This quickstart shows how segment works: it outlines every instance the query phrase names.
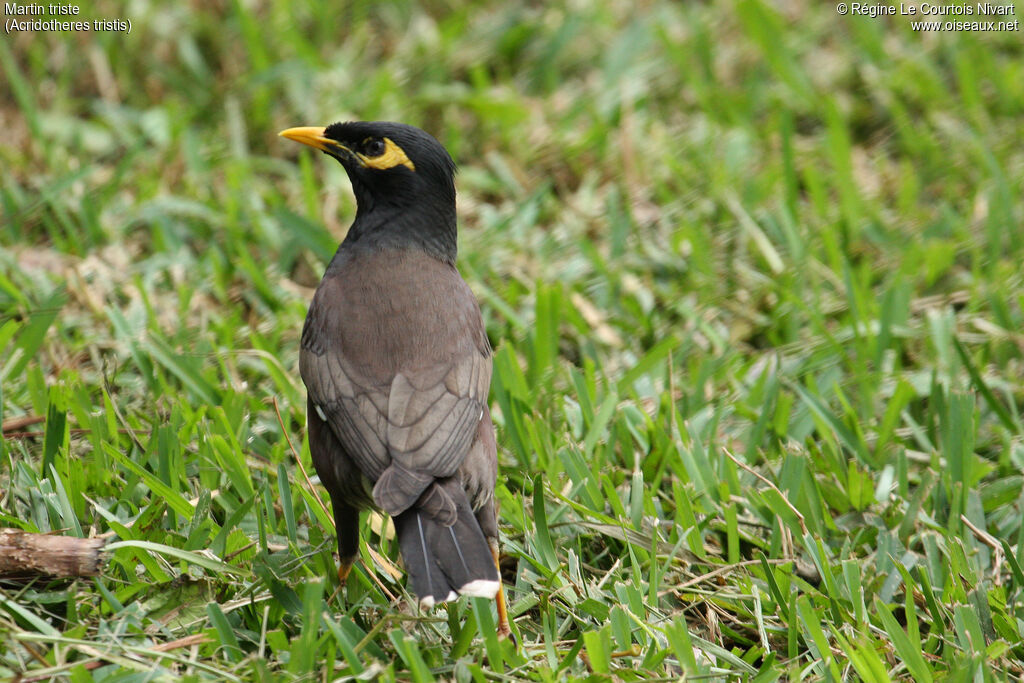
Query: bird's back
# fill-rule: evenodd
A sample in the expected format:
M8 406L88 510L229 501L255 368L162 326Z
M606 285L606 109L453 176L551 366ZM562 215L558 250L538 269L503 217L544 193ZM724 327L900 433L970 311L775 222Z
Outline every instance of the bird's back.
M477 302L455 268L424 253L410 250L388 250L336 257L318 289L307 316L300 355L300 371L317 414L326 421L360 471L374 484L375 503L393 515L405 510L435 479L452 476L464 462L484 414L491 375L490 351Z
M483 327L478 303L456 268L419 251L385 250L341 259L328 270L314 297L303 334L302 354L337 353L374 384L389 384L398 372L421 375L427 380L434 370L442 372L460 355L472 353L489 356L490 348Z

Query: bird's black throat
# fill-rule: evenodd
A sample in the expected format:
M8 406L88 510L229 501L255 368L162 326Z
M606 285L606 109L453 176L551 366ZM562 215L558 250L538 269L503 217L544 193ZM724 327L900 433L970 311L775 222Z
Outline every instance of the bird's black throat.
M443 262L454 265L457 255L457 232L455 208L453 202L429 201L416 201L410 206L370 201L359 201L356 217L331 264L343 256L391 249L402 250L419 250Z

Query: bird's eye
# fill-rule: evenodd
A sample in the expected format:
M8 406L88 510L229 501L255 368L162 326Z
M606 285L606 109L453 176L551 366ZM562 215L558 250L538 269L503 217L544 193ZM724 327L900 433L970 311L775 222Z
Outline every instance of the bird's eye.
M383 140L379 138L369 138L363 142L364 154L369 157L376 157L380 156L385 152L386 146Z

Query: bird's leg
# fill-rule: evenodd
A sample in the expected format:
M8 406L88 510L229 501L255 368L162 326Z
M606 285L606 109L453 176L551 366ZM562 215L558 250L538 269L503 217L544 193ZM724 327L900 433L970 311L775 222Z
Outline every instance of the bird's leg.
M507 608L501 576L499 545L498 519L496 502L492 498L475 513L488 544L498 575L499 587L495 599L498 621L496 630L499 638L510 638L515 646L519 646L510 628Z
M337 573L340 585L343 587L345 586L352 567L354 565L355 557L346 558L344 557L340 557Z
M511 632L509 624L507 608L504 593L503 585L501 581L501 572L499 560L499 554L498 539L493 537L488 540L499 578L499 588L495 598L498 619L497 634L499 638L511 638L515 644L515 639Z
M359 534L358 524L359 513L356 509L346 506L339 505L335 503L334 508L335 521L338 540L339 565L338 570L338 576L341 587L345 586L348 577L358 554Z

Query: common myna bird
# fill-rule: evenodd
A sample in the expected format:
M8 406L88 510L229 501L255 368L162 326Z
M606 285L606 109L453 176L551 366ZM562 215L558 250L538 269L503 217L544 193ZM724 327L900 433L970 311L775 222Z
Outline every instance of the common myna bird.
M497 599L500 634L508 635L509 629L498 569L498 530L494 492L497 470L496 443L487 402L492 369L491 350L477 301L455 266L457 248L454 161L436 138L413 126L387 122L346 122L323 127L289 128L279 135L323 151L340 162L350 178L358 205L355 220L327 268L310 305L301 337L300 372L308 392L308 434L313 463L332 500L339 547L339 576L344 583L358 552L359 510L372 506L392 515L410 585L424 608L465 595Z

